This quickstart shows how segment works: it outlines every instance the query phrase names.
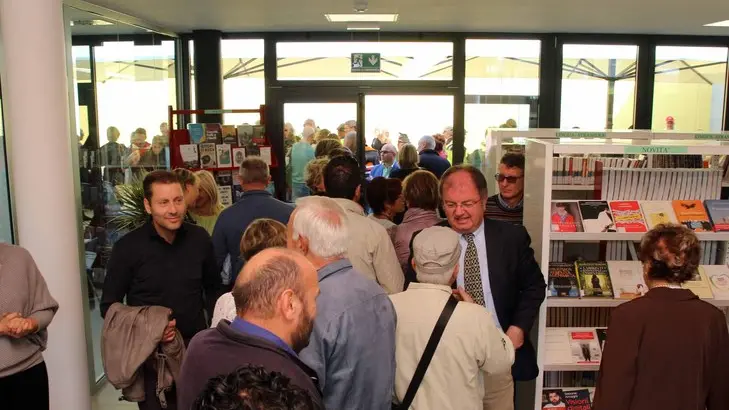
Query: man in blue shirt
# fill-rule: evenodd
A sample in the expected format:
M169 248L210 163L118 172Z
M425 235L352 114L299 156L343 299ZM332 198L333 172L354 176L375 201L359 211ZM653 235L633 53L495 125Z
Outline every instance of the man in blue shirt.
M292 146L291 153L292 196L292 201L307 196L311 193L305 183L305 168L308 163L315 158L315 151L313 145L313 138L315 131L313 127L305 126L302 133L302 137L301 141L297 142Z
M380 152L381 160L380 164L374 166L370 172L369 178L370 180L376 177L380 177L389 178L392 171L399 169L399 167L396 161L397 154L397 150L394 145L387 143L382 146Z
M317 409L323 409L316 373L300 360L298 354L308 344L317 310L317 298L320 292L315 268L308 260L295 252L284 249L271 248L260 252L248 262L238 278L233 291L238 316L231 322L222 319L216 327L199 332L190 342L177 382L178 403L180 409L190 409L197 396L203 391L209 379L222 374L227 374L242 366L251 364L264 367L268 371L280 372L289 378L293 384L307 391Z
M344 210L333 199L313 196L299 201L288 225L287 235L288 247L299 251L317 268L321 294L317 302L317 313L309 346L301 351L301 359L317 373L327 409L350 409L387 410L391 408L395 371L395 338L396 318L394 308L386 292L374 281L355 270L346 256L349 242L348 237L359 233L349 231Z
M286 225L293 210L293 206L278 200L271 195L266 189L271 179L268 166L260 157L248 157L241 164L238 177L241 186L244 192L240 200L223 211L219 216L213 231L212 237L216 260L220 272L223 272L223 281L229 291L235 281L237 275L244 263L240 258L240 243L243 233L254 220L261 218L271 218Z

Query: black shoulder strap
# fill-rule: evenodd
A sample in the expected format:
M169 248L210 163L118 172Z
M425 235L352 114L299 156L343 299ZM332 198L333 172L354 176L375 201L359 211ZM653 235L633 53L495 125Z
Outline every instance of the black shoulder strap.
M411 404L423 379L436 350L445 328L458 302L451 294L435 326L417 366L413 377L409 385L403 400L398 408L401 410L408 410Z

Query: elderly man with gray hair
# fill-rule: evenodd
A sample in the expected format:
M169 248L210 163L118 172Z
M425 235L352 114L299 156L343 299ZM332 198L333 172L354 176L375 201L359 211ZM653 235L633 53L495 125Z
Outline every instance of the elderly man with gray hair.
M423 168L435 174L439 180L443 174L451 165L447 159L443 158L435 151L436 143L435 138L429 135L422 136L418 143L419 159L420 161L418 165Z
M226 290L230 291L237 275L243 266L243 261L239 258L240 250L240 242L244 232L253 221L260 218L269 218L287 224L294 207L276 199L266 189L271 180L269 172L269 166L259 157L252 156L245 159L241 164L237 178L243 191L242 197L233 205L225 209L219 216L212 234L213 245L218 266L223 275L223 283L229 286Z
M496 325L489 312L481 306L476 304L464 290L451 288L457 277L461 250L458 234L449 228L436 226L421 231L413 240L413 255L412 264L420 283L411 283L405 292L390 296L397 314L395 395L402 408L413 408L421 410L499 409L513 409L513 398L497 394L503 390L491 382L504 378L493 377L510 374L515 355L513 344ZM418 386L410 386L437 323L441 323L444 306L452 312L443 330L427 369ZM461 302L448 302L453 297Z
M287 228L288 247L302 253L317 269L321 293L317 301L317 312L313 331L308 345L300 354L301 360L317 372L326 409L357 409L390 410L395 371L395 337L396 317L392 304L383 289L375 282L355 270L347 258L349 231L345 212L333 199L313 196L299 200Z

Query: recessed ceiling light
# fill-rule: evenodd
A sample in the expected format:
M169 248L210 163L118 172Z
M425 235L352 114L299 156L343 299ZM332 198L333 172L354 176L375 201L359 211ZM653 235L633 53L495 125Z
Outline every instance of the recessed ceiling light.
M351 24L347 26L347 30L350 31L379 31L380 27L376 24Z
M708 27L729 27L729 20L723 20L725 21L721 21L713 23L706 24L703 26Z
M325 16L329 22L335 23L358 22L367 22L371 23L380 22L396 22L398 19L398 14L325 14Z

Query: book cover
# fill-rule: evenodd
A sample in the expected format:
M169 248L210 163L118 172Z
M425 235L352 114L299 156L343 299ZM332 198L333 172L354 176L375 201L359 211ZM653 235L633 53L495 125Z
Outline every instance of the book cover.
M706 200L704 203L715 232L720 232L729 231L729 200Z
M239 201L243 196L244 190L243 192L242 186L238 183L237 179L232 186L233 190L232 189L233 195L233 199L234 203Z
M602 355L602 351L600 348L596 333L594 330L575 330L569 332L570 346L573 362L579 364L592 364L599 363Z
M249 124L238 125L237 131L238 145L241 147L246 147L252 143L253 133L253 126Z
M600 233L601 232L616 232L612 214L611 214L609 206L606 201L579 201L580 213L581 215L584 232Z
M548 279L548 297L579 297L579 288L574 263L556 262L549 262Z
M703 265L698 268L705 275L709 282L711 290L715 299L720 300L729 300L729 267L726 265Z
M233 161L233 166L238 167L240 167L246 157L246 153L245 148L237 147L232 149Z
M199 168L200 166L198 151L198 144L181 144L179 147L182 160L184 167L189 168Z
M574 201L552 201L551 212L551 232L582 232L583 229L578 202Z
M633 299L644 295L649 291L644 281L643 276L643 267L640 261L607 261L609 274L616 299Z
M677 219L680 223L696 232L711 232L712 228L711 223L703 205L700 200L674 200L672 203Z
M604 261L592 262L576 261L576 269L581 291L581 296L586 297L604 297L613 298L613 291L610 279L608 264Z
M607 339L607 328L596 328L596 332L601 350L604 351L605 345L605 343Z
M266 164L270 166L272 165L271 148L272 147L260 147L260 157Z
M225 144L230 144L234 145L238 143L237 128L232 125L222 125L222 142Z
M209 143L222 144L222 128L221 124L213 123L205 123L205 137L204 142Z
M260 144L264 144L266 143L265 136L265 130L264 126L260 125L254 125L253 128L252 141L255 143Z
M232 165L231 150L231 146L228 144L220 144L216 146L216 150L218 167L223 168L231 167Z
M697 269L692 278L685 282L681 284L682 288L690 290L697 296L702 299L713 299L714 297L710 284L704 269Z
M570 390L564 391L565 400L566 404L566 410L591 410L592 404L591 406L590 393L588 389L579 389L577 390Z
M214 168L217 166L217 161L216 144L212 143L200 143L199 146L199 152L201 167L205 169Z
M647 227L642 213L638 201L630 200L632 201L610 201L609 204L617 232L647 232Z
M205 141L205 124L199 123L188 123L187 128L190 138L190 142L194 144L198 144Z
M670 201L640 201L640 205L649 230L652 229L656 226L662 224L678 224L678 221L675 215L672 205Z
M564 391L560 389L543 389L542 394L542 409L566 409L566 404L564 395Z
M231 186L233 183L233 176L232 171L218 171L215 175L217 185L220 186Z
M229 186L218 186L218 191L220 203L225 207L231 206L233 204L232 193L232 187L228 185Z

